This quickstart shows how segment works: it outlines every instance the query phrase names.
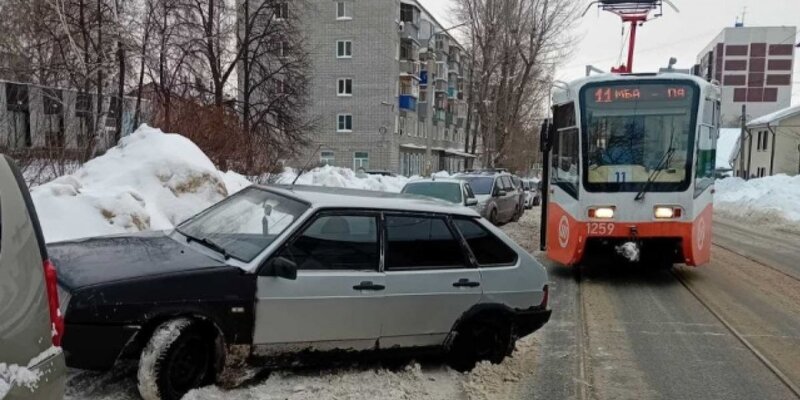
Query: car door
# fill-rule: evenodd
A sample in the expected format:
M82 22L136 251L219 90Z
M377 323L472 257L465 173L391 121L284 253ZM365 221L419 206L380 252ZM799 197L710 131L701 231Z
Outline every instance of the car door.
M482 291L480 273L472 266L447 217L439 215L391 214L385 214L385 255L384 270L386 278L386 288L380 343L380 348L441 345L455 323L462 314L480 301Z
M503 204L504 214L504 220L511 219L516 211L516 206L518 195L516 190L513 185L509 176L501 176L500 179L502 183L502 187L505 194L501 200Z
M385 282L384 276L380 271L379 213L352 211L321 212L314 217L267 261L283 257L297 264L297 276L295 280L265 276L258 276L254 342L257 350L268 354L306 349L317 350L337 349L361 350L374 348L379 338Z

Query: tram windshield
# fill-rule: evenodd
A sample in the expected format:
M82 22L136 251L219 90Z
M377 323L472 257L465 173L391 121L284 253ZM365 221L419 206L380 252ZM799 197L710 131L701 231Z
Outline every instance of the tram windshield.
M589 85L583 90L583 101L584 163L586 174L584 182L588 190L601 191L638 191L650 180L649 191L678 191L687 189L690 179L691 163L696 116L696 88L689 84L653 83L621 84L614 82Z

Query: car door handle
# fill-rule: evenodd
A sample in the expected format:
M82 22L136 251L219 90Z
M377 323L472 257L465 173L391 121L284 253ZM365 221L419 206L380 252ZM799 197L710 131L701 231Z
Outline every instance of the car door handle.
M354 291L355 290L371 290L375 291L384 290L386 286L382 285L375 284L371 281L362 281L360 284L353 286Z
M455 287L476 287L480 286L480 283L475 281L471 281L468 279L463 278L453 283L454 288Z

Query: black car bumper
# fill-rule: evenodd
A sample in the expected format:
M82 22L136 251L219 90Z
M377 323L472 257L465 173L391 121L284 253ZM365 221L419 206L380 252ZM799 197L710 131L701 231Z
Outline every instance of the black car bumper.
M86 325L66 324L65 329L65 335L62 343L66 359L66 364L70 367L75 368L97 370L106 370L111 368L139 330L140 326Z
M521 337L526 336L538 330L548 322L552 314L552 310L548 309L531 308L526 310L519 310L515 311L513 316L514 320L514 332L517 337Z

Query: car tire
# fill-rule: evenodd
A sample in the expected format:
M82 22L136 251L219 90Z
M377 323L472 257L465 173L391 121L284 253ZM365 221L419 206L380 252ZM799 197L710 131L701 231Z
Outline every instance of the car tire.
M164 322L156 328L140 356L138 372L138 389L141 396L144 400L178 400L190 390L199 387L212 383L213 379L214 351L213 342L195 321L188 318L180 318Z
M497 226L499 221L497 219L497 209L492 209L489 214L489 220L493 225Z
M516 207L515 212L511 220L512 222L516 222L519 221L522 216L524 212L523 206L520 204Z
M532 206L539 206L541 202L540 198L536 197L535 197L532 203Z
M486 317L468 322L458 328L449 352L449 364L455 370L463 372L473 369L478 362L488 361L494 364L499 364L509 355L512 349L511 326L504 318Z

